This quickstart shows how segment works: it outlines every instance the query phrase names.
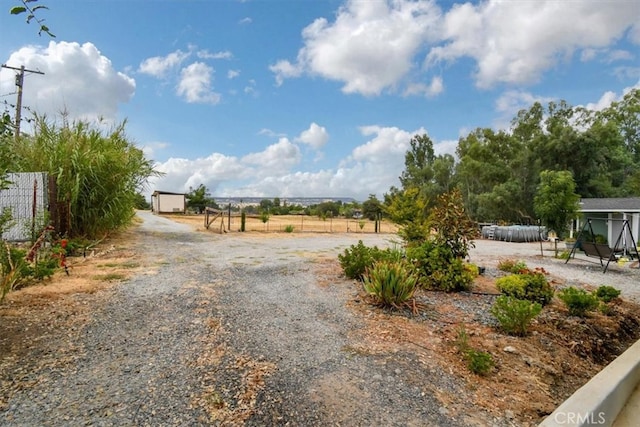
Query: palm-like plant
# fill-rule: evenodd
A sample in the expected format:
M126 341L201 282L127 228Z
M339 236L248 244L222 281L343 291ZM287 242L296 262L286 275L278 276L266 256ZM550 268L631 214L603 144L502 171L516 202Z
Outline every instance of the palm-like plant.
M375 299L378 304L388 307L399 308L407 304L409 300L413 297L417 283L417 278L411 271L406 263L402 261L380 261L373 264L373 266L367 270L364 276L364 290Z

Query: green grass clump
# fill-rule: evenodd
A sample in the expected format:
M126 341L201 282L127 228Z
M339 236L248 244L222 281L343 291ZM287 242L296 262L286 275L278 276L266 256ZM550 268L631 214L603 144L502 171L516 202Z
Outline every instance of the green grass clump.
M399 308L412 298L416 289L417 279L410 271L405 262L397 262L381 261L373 264L372 268L368 268L363 278L364 288L367 293L375 298L378 304L388 307Z
M508 296L503 295L498 297L495 303L492 307L490 311L499 323L502 329L507 333L511 335L522 336L526 335L532 320L541 312L542 308L541 304L525 300L521 300Z

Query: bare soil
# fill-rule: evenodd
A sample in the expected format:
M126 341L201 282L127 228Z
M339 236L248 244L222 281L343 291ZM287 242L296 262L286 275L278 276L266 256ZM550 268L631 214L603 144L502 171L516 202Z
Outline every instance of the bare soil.
M313 273L320 287L352 286L357 290L345 297L343 303L354 316L365 324L364 328L353 331L345 351L364 356L400 357L416 361L413 381L428 388L434 375L449 377L464 389L433 386L432 391L440 401L441 413L462 421L462 425L488 425L487 416L473 416L480 412L492 415L499 425L533 426L538 423L565 399L639 338L640 324L640 307L635 302L621 299L615 301L609 314L594 313L585 318L571 317L556 298L535 321L527 337L511 337L498 331L488 312L497 294L494 280L502 274L493 267L477 279L472 292L456 294L422 291L415 297L420 308L419 314L383 310L373 306L358 287L343 277L336 256L308 253L314 258ZM11 293L0 307L0 365L15 372L12 378L3 377L0 386L0 413L8 408L10 393L20 381L33 381L27 371L36 363L48 363L51 370L65 363L65 356L73 351L74 338L108 294L103 292L136 275L152 275L156 266L147 259L136 244L136 229L114 235L95 249L89 256L70 259L70 276L60 273L40 284ZM246 390L247 410L235 419L235 424L242 425L248 418L266 377L275 369L271 363L237 360L250 375L255 386ZM457 344L461 329L468 334L470 347L491 353L495 365L488 375L482 376L470 372ZM63 351L48 347L48 335L59 330L69 331L69 347ZM215 232L219 230L205 230L202 217L175 216L174 220L189 224L201 232ZM344 401L358 396L345 391L333 397L336 413L344 406ZM216 399L200 402L211 413L229 410ZM549 274L549 278L554 287L562 287L567 279ZM252 237L279 238L275 233L254 232ZM214 332L221 326L213 318L209 326ZM319 383L318 393L324 396L330 394ZM341 425L351 425L347 413ZM56 350L56 357L42 357ZM216 355L216 349L208 348L209 353ZM222 357L223 350L219 349L217 356ZM585 283L586 287L598 285Z

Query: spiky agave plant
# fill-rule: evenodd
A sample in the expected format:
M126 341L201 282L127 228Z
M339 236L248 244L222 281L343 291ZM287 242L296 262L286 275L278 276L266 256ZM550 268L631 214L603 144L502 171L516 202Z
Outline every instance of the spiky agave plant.
M368 268L364 276L363 282L365 291L375 299L378 304L387 307L400 308L407 305L414 295L417 283L417 277L412 273L405 261L379 261L374 263L372 267Z

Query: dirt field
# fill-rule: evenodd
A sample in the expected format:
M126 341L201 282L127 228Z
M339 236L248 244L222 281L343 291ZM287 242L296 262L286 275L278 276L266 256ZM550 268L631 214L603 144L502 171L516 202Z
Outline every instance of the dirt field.
M302 215L271 215L266 223L262 222L260 216L249 214L246 218L245 231L252 232L284 232L288 226L293 226L293 233L305 232L328 233L375 233L375 222L367 219L339 218L328 218L324 220L317 217ZM191 215L167 214L163 216L178 222L187 223L204 229L205 215ZM223 216L223 229L228 232L236 232L240 230L241 223L240 214L232 214L231 217ZM393 233L397 232L397 226L383 219L379 224L379 233ZM209 229L215 232L221 232L221 219L219 217L211 221Z

